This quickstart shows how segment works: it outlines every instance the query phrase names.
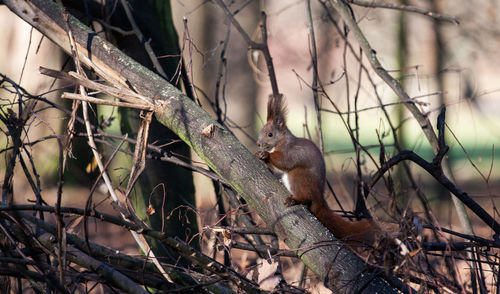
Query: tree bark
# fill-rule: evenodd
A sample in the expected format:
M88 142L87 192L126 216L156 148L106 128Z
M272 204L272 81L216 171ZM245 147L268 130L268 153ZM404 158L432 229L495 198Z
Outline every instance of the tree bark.
M297 249L298 255L310 269L324 281L326 286L336 293L394 293L398 292L380 278L366 270L364 263L347 249L343 249L332 235L302 206L287 207L282 203L288 195L286 188L228 131L215 122L215 120L176 88L160 77L131 59L70 15L66 23L60 7L50 0L3 0L11 10L65 50L70 53L69 41L66 29L68 23L76 41L78 54L82 63L91 68L102 77L111 77L119 81L124 85L132 85L136 91L152 100L155 105L155 117L163 124L168 127L190 146L205 162L236 190L287 245L293 249Z

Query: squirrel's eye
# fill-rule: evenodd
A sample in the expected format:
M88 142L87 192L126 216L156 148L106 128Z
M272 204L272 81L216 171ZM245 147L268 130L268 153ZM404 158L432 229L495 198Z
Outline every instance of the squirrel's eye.
M272 131L271 133L270 131L268 134L268 137L272 137L273 135Z

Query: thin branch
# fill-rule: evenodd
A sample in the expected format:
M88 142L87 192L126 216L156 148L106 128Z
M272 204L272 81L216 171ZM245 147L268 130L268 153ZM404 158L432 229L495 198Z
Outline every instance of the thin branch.
M453 183L443 172L442 161L449 148L445 143L444 138L444 111L444 106L438 118L439 146L437 153L432 162L428 162L417 154L409 150L404 150L387 161L373 176L365 188L365 195L369 195L368 194L378 181L388 170L402 161L409 160L414 162L425 170L459 199L491 228L496 234L500 234L500 224L485 210L466 193Z
M278 87L277 80L273 63L271 54L270 53L268 43L267 20L266 14L262 10L261 15L262 20L260 25L262 36L262 50L266 63L272 90L274 96L280 95Z
M82 75L78 73L72 72L67 73L46 68L40 66L39 70L41 74L60 79L61 80L80 85L93 90L101 92L125 101L130 103L151 105L152 103L151 98L146 97L121 86L118 82L113 83L113 86L110 86L95 82Z
M243 38L246 42L251 48L261 50L262 44L253 41L250 37L241 26L229 9L223 1L224 0L215 0L216 4L218 4L222 9L233 25Z
M231 233L244 234L249 234L268 235L275 235L275 234L271 229L263 227L245 227L223 226L218 226L210 225L204 227L204 230L209 229L218 232L227 231Z
M223 0L215 0L216 3L222 8L224 12L236 29L241 35L251 49L260 50L264 56L265 61L267 67L273 95L277 96L281 94L279 91L274 67L271 55L269 50L268 43L267 20L267 15L262 10L261 15L261 22L260 26L261 32L262 43L254 42L241 26L233 14L226 5Z
M389 74L380 63L377 57L377 53L371 46L358 25L352 13L350 6L345 1L339 1L329 0L330 3L341 16L342 18L348 26L361 47L364 54L379 77L386 82L386 83L395 93L404 104L419 124L427 138L434 151L437 152L438 150L437 138L433 131L432 126L427 116L421 113L421 111L412 103L410 98L400 83Z
M158 59L149 41L146 40L135 20L131 11L129 7L128 1L124 0L120 0L123 8L135 34L140 43L144 44L145 51L146 51L154 67L159 74L165 79L169 79L158 60Z
M396 101L398 102L383 103L385 104L380 105L372 106L360 109L358 109L355 111L345 111L339 112L328 109L324 109L324 108L320 109L320 111L336 114L345 115L353 114L357 112L359 113L362 112L374 110L385 107L390 106L400 105L405 103L407 102ZM430 104L426 102L416 101L412 101L414 102L409 102L412 103L417 104L423 106L427 106ZM434 93L432 94L428 94L431 95L437 95L440 93Z
M181 241L178 241L171 238L167 238L163 240L165 244L177 251L183 257L204 269L232 282L247 293L260 293L262 292L257 285L230 268L225 266L222 264L197 251L187 244Z
M233 270L197 251L187 244L183 242L167 236L165 233L149 229L140 225L129 222L125 222L116 217L90 210L87 214L119 224L121 224L134 232L139 232L161 241L166 245L179 253L180 255L204 269L216 274L223 278L231 281L240 288L249 293L259 293L261 292L255 284ZM53 226L30 215L25 213L20 213L24 218L52 234L56 230ZM54 211L52 207L42 206L32 206L16 205L20 209L28 209L32 208L41 209L49 211ZM60 208L73 213L84 214L85 210L74 208ZM7 210L12 208L8 206L0 206L0 210L3 208ZM68 234L68 238L73 237L72 234ZM85 247L82 243L81 245Z
M125 198L129 199L128 198L131 192L133 187L146 166L145 158L146 156L147 143L149 135L149 127L152 120L153 114L152 112L141 112L139 116L141 118L139 127L135 146L132 165L130 172L129 179L127 186Z
M137 271L146 271L152 273L157 273L158 269L154 263L126 255L94 243L90 242L90 247L91 251L88 251L86 242L73 234L69 233L67 235L68 243L89 254L96 258L119 267L123 267ZM155 231L142 226L127 221L122 218L95 211L97 210L86 211L82 209L70 207L61 207L61 213L79 215L84 215L96 218L106 222L121 226L127 229L147 234L153 238L160 240L168 237L163 232ZM39 219L32 215L21 212L21 210L29 210L42 211L54 213L55 211L54 207L34 205L20 205L8 206L2 205L0 210L5 211L14 211L24 219L41 228L51 234L57 233L57 228L53 225ZM199 282L197 276L191 276L175 269L176 267L171 266L166 268L172 275L178 284L194 284Z
M102 99L97 98L85 95L70 93L66 92L61 95L61 98L69 99L74 100L78 100L92 103L102 105L131 108L135 109L151 111L154 110L152 106L128 103L126 102L113 101Z
M306 0L307 8L307 15L308 21L310 41L310 45L312 68L312 86L313 98L315 109L318 127L319 144L321 152L324 153L324 148L322 127L321 120L321 110L320 112L321 105L318 93L318 59L316 41L313 18L312 17L311 0Z
M95 259L75 248L71 246L68 246L67 257L70 261L95 272L102 276L106 281L120 289L121 289L128 293L137 293L144 294L148 293L139 285L118 271L106 264ZM46 233L37 238L43 244L53 252L57 250L52 243L53 236L47 233Z
M297 258L297 254L295 251L289 250L283 250L271 247L264 245L256 245L234 241L234 239L231 243L231 247L237 249L255 252L257 252L265 256L271 257L272 256L283 256L288 257Z
M432 18L437 20L442 21L450 22L456 25L460 25L459 19L456 17L445 15L422 8L410 5L405 5L392 3L378 2L371 0L347 0L352 4L365 7L376 8L382 8L391 9L410 12L421 14Z

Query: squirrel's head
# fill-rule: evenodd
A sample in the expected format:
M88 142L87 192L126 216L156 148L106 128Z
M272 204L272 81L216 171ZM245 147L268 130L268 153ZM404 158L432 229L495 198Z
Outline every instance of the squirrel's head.
M276 96L272 94L269 98L267 108L267 122L262 129L257 140L257 144L260 150L271 152L272 149L278 145L280 141L284 138L287 132L286 120L285 116L286 112L285 108L283 104L283 97L281 94Z

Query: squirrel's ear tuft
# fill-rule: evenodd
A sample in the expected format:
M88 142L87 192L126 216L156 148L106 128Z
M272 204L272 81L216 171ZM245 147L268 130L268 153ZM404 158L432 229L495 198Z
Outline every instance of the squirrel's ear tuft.
M284 105L283 100L283 96L284 95L281 94L277 95L270 95L269 98L267 108L267 121L271 120L277 123L279 122L284 126L286 126L286 108Z
M284 131L287 129L285 118L284 116L279 116L275 118L273 122L274 122L274 124L278 130L283 132Z

